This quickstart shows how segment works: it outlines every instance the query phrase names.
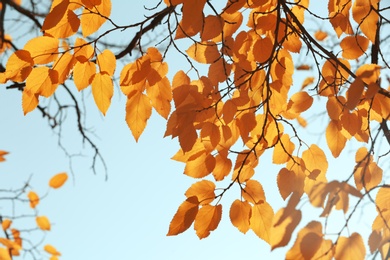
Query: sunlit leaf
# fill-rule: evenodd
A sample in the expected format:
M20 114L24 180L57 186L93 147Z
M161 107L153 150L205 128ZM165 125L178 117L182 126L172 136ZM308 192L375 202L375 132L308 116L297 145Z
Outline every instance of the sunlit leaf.
M340 47L342 48L343 52L342 51L342 56L347 59L356 59L362 55L364 54L368 47L369 41L366 37L358 35L354 36L348 36L343 39L340 43Z
M171 222L170 223L169 230L166 236L170 236L179 234L183 232L189 228L192 224L193 223L198 212L199 204L197 197L193 196L188 198L180 205Z
M152 110L152 106L150 100L146 95L142 93L137 91L133 91L128 95L128 99L126 105L126 121L136 141L137 141L144 130L146 126L147 121L151 114Z
M341 151L344 149L347 139L341 134L340 130L340 126L338 122L334 120L333 120L331 121L330 121L326 130L326 138L328 146L331 151L333 156L336 158L340 155Z
M89 62L80 63L82 62L77 62L74 68L73 74L74 82L78 90L80 91L84 89L89 86L92 82L95 76L96 72L96 64L88 61Z
M274 216L274 213L272 208L268 203L264 201L263 203L255 204L252 208L250 220L250 227L255 233L255 234L268 243L270 243L270 232L272 224L272 220Z
M33 68L26 80L26 86L25 90L35 94L38 94L47 97L53 95L58 86L58 72L45 66L43 67L37 67Z
M286 246L289 242L291 238L293 232L301 220L302 214L300 210L285 208L281 208L275 215L272 222L271 233L270 245L272 250L276 248Z
M55 38L47 36L42 36L31 39L25 45L23 49L29 52L35 64L44 64L49 63L53 61L57 58L58 54L59 40Z
M1 225L2 223L2 229L5 230L9 229L12 223L12 220L8 219L3 219Z
M208 205L206 205L202 206L197 214L195 219L194 228L196 231L197 236L201 239L206 237L209 236L210 232L216 229L221 219L222 213L222 205L220 204L216 206Z
M38 205L40 200L38 195L34 191L30 191L27 196L28 196L28 198L30 202L30 207L35 209L36 205Z
M57 249L53 246L49 244L47 244L44 246L44 250L50 254L52 255L59 256L61 255L61 253L57 251Z
M37 216L36 219L37 226L42 230L46 231L50 231L51 227L51 225L48 218L45 216Z
M193 59L200 63L203 63L210 64L216 61L220 57L220 53L219 52L216 44L210 44L206 43L200 44L196 43L192 45L191 45L189 49L186 51L189 56Z
M7 62L5 75L7 80L10 79L16 82L21 82L25 81L25 80L30 73L34 64L34 62L31 56L30 52L29 52L25 50L17 50L10 56Z
M354 260L365 259L366 253L365 246L362 238L360 234L356 233L352 233L350 237L347 237L341 236L338 240L335 251L335 259L338 260Z
M107 111L111 104L111 99L113 95L114 89L113 82L109 74L102 74L102 72L99 73L95 74L91 84L92 88L92 93L96 104L100 111L105 115Z
M66 181L67 181L68 177L67 173L63 172L64 173L59 173L52 177L49 182L49 186L52 188L56 189L62 187Z
M185 194L187 198L194 196L197 197L198 200L201 205L205 205L210 203L214 200L215 196L214 189L215 191L215 185L213 182L206 180L202 180L191 185L191 187L187 190Z
M103 73L104 72L111 76L113 76L116 66L116 60L115 56L110 49L105 49L103 52L98 55L97 56L97 62L96 62L99 67L100 71L100 73Z
M86 37L97 31L106 21L109 16L110 16L111 12L111 0L105 0L100 2L100 4L96 5L90 7L90 9L86 7L83 11L81 17L81 25L83 37Z

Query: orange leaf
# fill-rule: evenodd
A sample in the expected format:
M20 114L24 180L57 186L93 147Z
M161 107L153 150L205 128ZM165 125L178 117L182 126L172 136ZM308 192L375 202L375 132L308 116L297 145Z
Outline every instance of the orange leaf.
M48 218L45 216L37 216L36 218L36 222L38 226L41 230L48 231L50 231L51 227L51 225Z
M344 148L347 140L341 132L340 133L341 128L338 122L334 120L331 120L326 130L326 138L328 146L331 151L333 156L336 158L340 155L341 152Z
M217 60L221 55L219 52L216 44L210 44L206 43L196 43L190 46L190 48L186 51L189 56L193 59L200 63L211 64L217 61Z
M193 36L200 32L203 27L203 23L204 19L203 11L204 5L205 7L206 0L199 0L195 1L182 1L183 3L182 11L183 17L181 23L180 21L180 26L175 38L177 39L182 37ZM182 35L179 34L182 33Z
M290 100L287 105L287 108L290 112L299 114L300 113L305 111L310 108L313 102L313 98L306 92L302 91L294 94L290 99Z
M147 85L146 90L147 95L150 99L153 107L163 118L167 119L169 114L171 110L171 106L172 94L171 85L169 81L165 76L164 78L158 82L154 85L150 86L151 85Z
M110 49L105 49L103 52L98 55L97 56L97 63L99 67L100 71L100 73L103 73L104 72L111 76L113 76L116 66L116 60L115 56Z
M288 208L281 208L275 215L272 222L270 244L272 250L276 248L286 246L290 241L293 232L299 223L302 217L301 211L293 208L292 209Z
M316 31L314 35L315 39L319 41L323 41L326 37L327 39L328 34L326 32L319 30L317 31Z
M320 222L312 221L303 228L298 232L297 238L292 247L286 254L286 259L313 259L313 257L320 248L323 242L322 226Z
M293 192L295 191L300 194L303 194L304 182L306 176L300 166L297 166L289 171L287 168L282 168L279 172L277 178L277 182L280 194L284 200Z
M50 12L46 16L46 17L42 26L42 30L45 31L50 29L58 25L58 24L61 20L65 14L68 8L69 2L69 0L64 0L62 1L53 1L52 4Z
M191 185L191 187L186 191L185 195L187 198L195 196L198 200L201 205L205 205L210 203L214 200L215 196L214 189L215 191L215 185L213 182L206 180L202 180Z
M373 43L375 43L375 39L377 28L377 24L379 17L377 12L371 8L378 9L379 0L373 0L371 1L354 1L352 9L352 15L354 20L359 24L359 28L367 37Z
M283 134L280 139L278 143L275 145L273 153L272 162L275 164L281 164L286 163L289 159L290 161L293 152L295 148L295 144L290 141L290 136L287 134Z
M227 157L219 153L219 154L215 156L216 164L213 171L213 175L216 181L220 181L223 180L225 176L226 176L230 173L232 166L232 161L228 158Z
M7 230L9 227L10 229L10 227L12 223L12 221L8 219L3 219L1 225L2 223L2 226L3 230Z
M128 99L126 105L126 121L136 141L138 141L140 136L146 127L147 121L151 115L152 110L152 106L150 103L150 99L144 94L138 91L133 91L128 95Z
M356 59L363 55L365 51L366 51L368 47L369 41L366 37L358 35L354 36L348 36L343 39L340 44L341 49L342 47L343 53L342 51L342 56L347 59Z
M100 2L100 4L94 6L89 8L85 7L83 11L81 17L81 25L83 37L86 37L97 31L106 21L109 16L110 16L111 12L111 0L105 0Z
M274 213L272 208L268 203L264 201L264 202L259 204L255 204L252 208L251 216L250 221L250 228L254 231L256 235L268 243L270 243L270 231L272 224L272 220L274 216Z
M59 40L55 38L47 36L41 36L32 39L25 44L24 49L25 50L29 52L35 64L46 64L55 61L58 55Z
M82 62L77 62L74 68L73 74L74 82L78 90L80 91L84 89L89 86L92 82L96 73L96 67L95 63L91 62L87 61L89 62L80 63Z
M347 99L346 106L349 110L353 110L359 103L364 89L365 84L360 78L356 78L354 82L352 82L346 94Z
M184 174L194 178L202 178L206 176L212 172L215 166L216 162L214 155L203 153L200 156L193 160L187 162L184 170Z
M63 172L64 173L59 173L52 177L49 182L49 186L56 189L59 188L64 185L65 182L67 181L68 177L67 173Z
M204 41L210 40L218 36L222 33L222 30L224 22L219 16L212 15L208 15L204 20L204 25L201 32L201 40Z
M39 98L38 100L39 95L35 93L33 93L25 88L22 93L22 107L24 114L25 115L33 110L37 107L39 103Z
M264 202L266 199L264 191L262 185L258 181L250 179L246 181L246 184L244 189L242 189L241 193L244 199L249 202L254 204L258 204Z
M251 215L251 208L250 204L246 201L235 200L232 204L230 210L229 214L232 224L239 229L239 231L245 234L249 229L250 228L250 224L249 220Z
M74 56L78 61L83 63L87 61L93 56L94 52L94 48L83 39L81 38L77 38L74 45Z
M0 150L0 162L6 161L5 160L4 156L8 154L10 154L6 151Z
M356 233L352 233L350 237L344 237L342 236L338 239L335 250L335 259L338 260L354 260L365 259L366 255L365 245L362 238L360 234Z
M95 75L91 83L92 87L92 93L96 104L100 111L105 115L111 103L111 99L113 95L114 89L113 83L111 77L107 74L102 74L101 72L96 74Z
M60 84L65 82L65 81L69 76L76 62L76 60L73 55L72 55L67 52L66 52L57 59L53 66L53 70L55 70L58 74L58 83Z
M199 211L196 216L195 221L194 228L196 231L197 236L201 239L206 237L209 236L210 232L216 229L221 219L222 211L222 205L220 204L216 206L208 205L204 205Z
M58 86L58 72L45 66L43 67L37 67L33 68L33 69L29 75L26 80L26 88L25 86L26 91L30 91L32 93L41 95L47 97L49 97L54 94L55 91Z
M32 191L30 191L27 196L28 196L28 198L30 202L30 206L31 208L35 208L37 204L39 204L40 199L38 195L34 192Z
M61 253L57 251L57 249L51 245L50 244L46 244L44 247L44 250L50 254L52 255L59 256L61 255Z
M67 9L70 7L64 5L69 5L69 0L63 1L52 9L50 13L46 17L42 30L44 29L45 35L50 35L56 38L66 38L71 36L75 34L78 30L80 26L80 20L76 14L71 10Z
M10 79L16 82L23 82L27 78L31 71L34 64L34 62L29 52L25 50L17 50L10 56L7 62L5 75L7 80Z
M180 205L171 222L170 223L169 230L166 236L170 236L179 234L183 232L189 228L192 224L193 223L198 212L199 203L197 199L197 197L193 196L188 198Z
M218 145L221 138L220 134L219 127L217 126L213 123L209 122L205 122L202 127L200 134L200 135L202 142L207 150L210 151L214 150L214 148Z
M256 61L260 63L264 63L268 61L270 59L273 52L273 49L274 45L272 41L269 37L263 38L259 37L259 39L257 39L253 46L253 54Z
M305 78L305 79L302 84L301 89L303 89L314 82L315 78L313 77L309 77Z
M0 250L0 259L3 260L12 260L12 259L10 255L10 250L7 248L1 247Z

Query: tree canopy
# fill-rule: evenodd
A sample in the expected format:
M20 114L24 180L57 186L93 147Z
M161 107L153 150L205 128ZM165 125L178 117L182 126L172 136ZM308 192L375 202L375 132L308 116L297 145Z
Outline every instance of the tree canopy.
M223 2L207 0L157 0L144 6L145 17L142 21L121 20L111 15L112 5L121 3L109 0L57 0L38 3L2 0L0 13L1 59L0 84L11 91L20 91L20 103L24 114L41 113L52 129L60 129L66 120L72 120L77 133L92 150L92 171L97 171L96 164L100 161L105 169L104 152L99 149L84 122L85 111L93 108L83 106L83 93L90 93L99 112L108 117L115 90L127 99L125 121L134 140L140 139L153 113L167 121L164 137L171 137L181 147L171 159L183 163L185 175L194 179L167 227L167 236L177 235L193 227L199 239L207 238L218 226L222 217L230 219L232 225L241 233L253 232L272 249L286 247L286 259L363 259L367 257L387 259L390 255L389 201L390 193L386 169L389 165L390 132L387 125L390 115L389 68L390 58L388 49L390 4L386 1L340 0L319 1L299 0L228 0ZM0 240L0 259L10 259L24 249L17 229L12 227L12 219L0 214L4 235ZM276 180L278 195L286 202L283 207L274 207L258 175L270 175ZM369 208L377 212L369 234L364 234L349 222ZM348 172L339 172L337 178L329 178L330 163L344 164L336 158L350 150L354 159ZM27 196L30 207L34 209L39 201L38 193L22 189L13 193ZM60 188L67 179L67 173L58 173L48 182L51 188ZM50 221L44 216L35 216L38 229L50 230ZM44 249L56 259L60 254L52 245L46 245ZM238 191L232 203L224 204L224 195ZM271 164L280 166L276 173L263 170ZM322 209L319 218L309 214L313 207ZM60 147L67 153L67 148L62 145L62 130L58 135ZM337 231L331 228L332 222L343 223ZM22 35L14 28L28 28L29 32ZM342 212L343 218L333 218L336 212ZM122 41L113 40L113 35L120 35ZM4 160L5 151L0 151L0 161ZM67 113L72 113L75 118L67 119Z

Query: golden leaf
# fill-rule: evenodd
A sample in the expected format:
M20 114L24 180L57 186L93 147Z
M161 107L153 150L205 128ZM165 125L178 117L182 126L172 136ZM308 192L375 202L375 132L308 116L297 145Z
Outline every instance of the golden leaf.
M45 216L37 216L36 219L37 226L42 230L46 231L50 231L51 227L51 225L48 218Z
M216 229L221 219L222 211L222 205L220 204L216 206L209 205L205 205L201 207L195 218L194 228L196 231L197 236L201 239L206 237L209 236L210 232Z
M229 213L230 219L233 225L238 228L239 231L245 234L249 229L250 228L250 224L249 220L251 215L251 208L250 204L246 201L235 200L232 204Z
M52 188L56 189L62 187L66 181L67 181L68 177L67 173L63 172L64 173L59 173L52 177L49 182L49 186Z
M250 228L254 231L256 235L265 241L265 242L270 243L270 232L272 224L272 220L274 216L274 213L272 208L268 203L264 201L263 203L255 204L252 208L252 210L250 220Z
M181 205L180 205L171 222L170 223L169 230L166 236L170 236L179 234L183 232L189 228L192 224L194 222L196 215L197 217L198 211L199 203L196 196L195 196L187 198Z
M100 73L95 74L91 84L92 88L92 93L96 104L100 111L105 115L107 111L111 104L111 99L113 95L114 89L113 83L111 78L109 74L104 74Z
M195 196L198 200L200 204L201 205L205 205L210 203L214 200L215 196L214 189L215 191L215 185L213 182L206 180L202 180L191 185L191 187L187 190L185 194L187 198Z

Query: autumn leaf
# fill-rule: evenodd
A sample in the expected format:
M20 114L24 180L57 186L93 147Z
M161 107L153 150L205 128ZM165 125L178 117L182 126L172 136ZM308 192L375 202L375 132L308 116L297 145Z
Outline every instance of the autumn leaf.
M216 163L215 157L213 155L205 153L202 153L200 156L193 160L191 160L187 162L184 170L184 174L194 178L202 178L208 175L212 172L215 167Z
M126 105L126 121L136 141L137 141L144 130L146 126L147 121L151 114L152 110L152 106L150 103L150 99L144 94L138 91L133 91L128 95L128 99Z
M211 44L205 43L196 43L190 46L190 48L186 51L189 56L193 59L200 63L204 63L209 64L216 62L220 55L216 44Z
M46 35L49 35L56 38L66 38L71 36L75 34L78 30L80 26L80 20L76 14L72 10L68 9L69 1L63 1L54 7L48 15L47 15L41 30L44 30Z
M113 95L114 88L113 83L111 78L108 74L100 72L100 73L95 74L91 84L92 88L92 93L96 104L100 111L105 115L107 111L111 104L111 99Z
M220 181L224 179L230 172L232 168L232 163L231 159L226 156L227 157L223 156L225 155L219 154L215 156L215 165L214 169L212 173L216 181Z
M29 52L35 64L46 64L52 62L57 58L58 54L59 40L55 38L47 36L41 36L32 39L26 43L23 49Z
M194 228L196 231L197 236L201 239L206 237L209 236L210 232L216 229L221 219L222 213L222 205L220 204L216 206L208 205L206 205L202 206L198 212L195 218Z
M85 7L83 11L82 10L81 21L81 26L83 37L87 37L95 32L104 24L111 13L111 0L105 0L100 2L100 4L88 7Z
M281 208L275 215L272 222L272 226L270 231L271 235L270 241L271 249L272 251L276 248L286 246L289 242L291 238L293 232L299 223L302 217L302 214L300 210L293 209L287 208Z
M198 211L199 203L196 196L192 196L192 197L187 198L179 207L172 220L170 223L169 230L166 236L170 236L179 234L183 232L189 228L192 224L194 222L196 215L197 217Z
M68 177L67 173L63 172L64 173L59 173L52 177L49 182L49 186L52 188L56 189L62 187L66 181L67 181Z
M252 211L250 204L246 201L235 200L231 205L229 213L230 219L233 225L238 228L239 231L245 234L249 229L250 227L250 223L251 209Z
M61 254L62 253L58 252L56 248L49 244L47 244L44 246L44 250L50 254L56 256L60 256Z
M298 92L293 95L287 105L287 109L293 113L297 113L298 114L303 112L310 108L313 102L313 98L306 92L302 91L303 92Z
M58 72L45 66L41 67L37 67L33 68L26 80L26 86L25 90L31 93L38 94L45 97L49 97L53 95L58 86Z
M326 32L319 30L315 32L314 36L316 40L321 41L325 40L327 38L328 34Z
M265 242L270 243L270 232L272 224L272 220L274 216L274 213L272 208L268 203L264 201L263 203L255 204L252 208L250 220L250 228L254 231L256 235L265 241Z
M359 35L355 35L357 36L348 36L343 39L340 43L340 47L342 48L343 52L342 51L342 56L347 59L356 59L360 57L360 56L364 54L368 47L369 41L366 37Z
M366 252L364 243L362 238L360 234L356 233L352 233L350 237L346 237L342 236L338 239L335 250L335 259L338 260L345 260L343 259L350 260L354 260L365 259L366 255Z
M93 56L94 52L94 48L83 39L81 38L77 38L74 44L74 56L76 59L78 61L82 63L86 62L87 61Z
M34 60L32 58L30 52L29 52L25 50L17 50L10 56L7 62L6 67L5 76L7 80L10 79L16 82L23 82L27 78L31 71L34 64Z
M28 196L28 198L30 202L30 207L35 209L36 205L38 205L40 200L38 195L33 191L30 191L27 196Z
M92 82L96 74L96 64L88 61L89 62L80 63L82 62L77 62L75 66L74 65L73 74L74 82L78 90L80 91L84 89L89 86Z
M51 227L51 225L48 218L45 216L37 216L36 218L36 222L39 228L44 231L50 231Z
M378 9L379 0L375 0L371 1L354 1L352 8L352 15L355 22L359 24L359 28L367 37L374 45L375 42L375 37L377 29L377 24L379 17L377 12L372 9Z
M10 153L6 152L8 151L0 150L0 162L6 161L5 160L4 156L5 156Z
M328 146L331 151L333 156L336 158L340 155L341 151L344 149L346 142L346 137L344 137L340 131L340 126L338 122L334 120L331 120L328 125L327 129L326 130L326 138Z
M5 230L9 229L12 223L12 220L8 219L3 219L1 225L2 223L2 229Z
M187 190L185 194L187 198L193 197L193 196L197 197L198 201L199 201L200 205L205 205L210 203L215 199L215 195L214 191L215 189L215 185L213 182L206 180L202 180L191 185L191 187Z
M113 76L116 66L116 60L115 56L110 49L105 49L103 52L98 55L97 56L97 61L96 63L98 64L100 71L101 74L106 73L110 76Z
M171 106L172 94L171 85L169 81L165 76L162 80L156 83L156 84L151 86L147 84L146 91L147 95L150 99L153 107L163 118L167 119L169 115L171 110Z

